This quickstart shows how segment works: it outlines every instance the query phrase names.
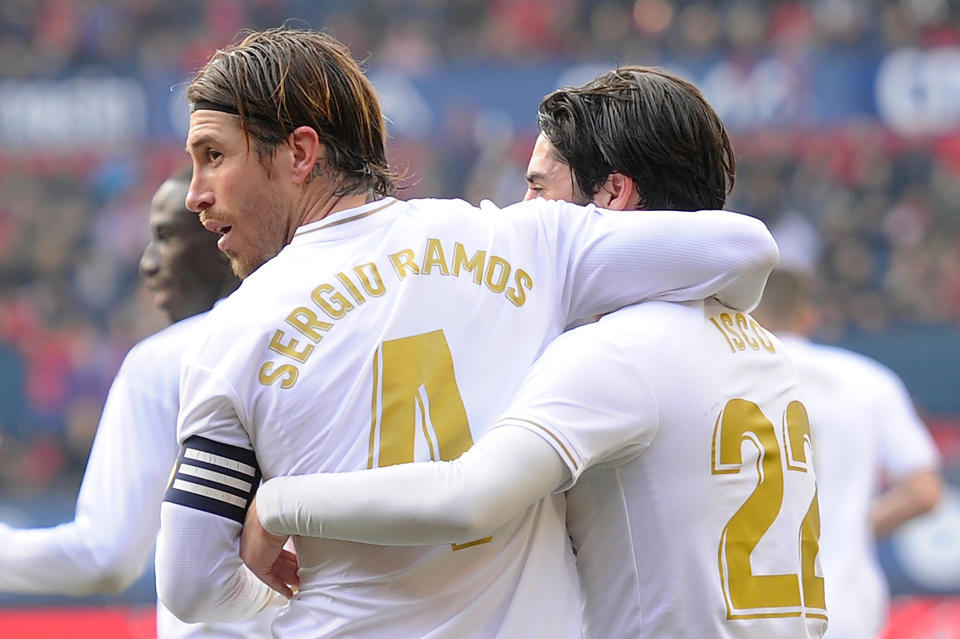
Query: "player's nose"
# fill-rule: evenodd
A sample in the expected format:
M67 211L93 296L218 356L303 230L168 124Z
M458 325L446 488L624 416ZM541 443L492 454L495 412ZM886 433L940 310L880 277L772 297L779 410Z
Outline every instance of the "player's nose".
M156 253L156 247L152 239L146 246L139 262L139 269L141 276L145 279L150 279L158 274L160 267L160 262Z
M212 190L199 180L198 171L195 170L189 186L185 200L185 205L187 209L193 212L198 213L212 206L214 199Z

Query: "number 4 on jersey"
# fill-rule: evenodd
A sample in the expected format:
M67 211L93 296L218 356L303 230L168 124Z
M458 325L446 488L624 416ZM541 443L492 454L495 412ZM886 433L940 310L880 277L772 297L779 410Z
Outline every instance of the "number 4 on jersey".
M428 450L430 460L449 461L457 458L472 446L473 442L467 416L456 381L451 353L442 329L383 342L374 357L372 415L368 461L368 468L415 462L415 445L419 429ZM491 541L492 536L462 544L453 544L453 549L458 550Z

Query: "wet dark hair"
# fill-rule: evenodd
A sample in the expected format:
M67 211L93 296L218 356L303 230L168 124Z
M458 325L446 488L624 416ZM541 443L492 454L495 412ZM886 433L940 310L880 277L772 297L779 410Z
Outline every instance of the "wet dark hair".
M326 150L324 164L338 183L337 195L371 192L378 196L395 193L397 176L389 166L385 152L385 123L374 88L344 45L323 33L282 27L247 34L240 42L218 51L197 73L187 87L186 95L192 109L214 109L238 115L248 143L252 139L261 161L271 156L297 126L308 126L314 129ZM314 177L324 167L315 168Z
M582 87L560 89L546 96L539 106L538 123L541 132L554 147L559 160L569 165L578 194L589 202L613 171L632 177L639 194L641 209L682 210L721 209L733 185L735 176L735 159L730 141L722 122L694 85L666 71L652 67L626 66L601 75Z

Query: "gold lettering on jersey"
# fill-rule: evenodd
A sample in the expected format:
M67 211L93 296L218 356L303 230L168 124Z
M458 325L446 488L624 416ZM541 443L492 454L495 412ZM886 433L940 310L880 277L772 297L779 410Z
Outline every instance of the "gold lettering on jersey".
M305 307L298 307L287 316L286 321L290 325L315 343L320 341L322 337L318 331L329 331L334 325L325 321L319 320L315 312Z
M764 349L771 353L775 353L776 351L773 342L771 341L767 332L756 320L751 317L749 319L749 324L761 345Z
M508 289L506 296L508 300L518 307L522 306L526 300L526 291L524 287L528 290L532 290L532 278L527 272L522 269L517 269L515 273L515 286Z
M415 261L415 255L413 249L404 249L404 250L391 254L388 256L393 266L401 280L405 278L409 269L414 274L419 274L420 270Z
M510 263L498 256L490 256L484 279L486 286L492 291L496 293L501 293L505 290L511 269Z
M378 269L375 263L371 262L356 266L353 269L362 286L367 293L372 296L380 296L384 294L386 290Z
M349 311L355 309L354 305L350 303L342 293L336 292L328 298L325 295L336 289L330 284L321 284L315 288L312 294L312 299L327 315L333 319L338 319L342 317Z
M721 313L719 317L725 331L731 338L738 351L745 350L746 346L744 342L737 332L734 322L729 313Z
M526 302L527 294L533 287L533 281L528 272L521 269L515 269L508 260L500 256L488 255L487 250L476 250L471 255L462 243L454 242L452 253L452 260L448 263L446 256L451 252L444 250L441 240L434 238L428 238L422 252L423 258L418 262L417 257L418 253L412 249L406 249L387 255L391 262L399 278L403 281L409 275L425 276L437 273L461 277L469 273L473 282L484 286L496 294L503 294L514 305L520 307ZM507 287L511 280L513 274L513 286Z
M280 380L282 389L290 389L297 381L299 374L297 367L291 364L283 364L275 368L276 364L272 361L268 361L263 364L259 371L258 379L263 386L268 386Z
M735 317L737 326L743 339L752 349L757 350L759 349L759 342L747 334L747 332L750 328L745 317L742 313L737 313Z
M420 273L426 275L431 273L434 267L438 267L441 274L445 276L450 275L440 240L430 237L427 241L424 259L420 269Z
M486 251L482 250L476 251L468 261L465 248L461 243L457 242L454 247L453 274L459 276L462 268L469 272L473 272L473 280L475 284L480 284L482 280L484 268L483 268L486 258Z
M469 548L479 545L491 542L492 540L492 536L488 536L483 538L468 542L460 544L454 543L452 545L452 550L455 551L463 550Z
M724 338L733 353L749 349L757 351L762 349L770 353L776 353L775 347L767 331L758 322L748 315L738 312L733 315L723 312L716 316L710 317L709 321L715 326Z
M278 353L292 358L300 362L305 362L315 347L308 343L302 351L297 350L299 343L298 339L290 338L287 343L282 343L285 336L282 330L277 330L274 334L268 346L272 350Z
M362 294L354 283L349 279L345 273L342 272L337 274L337 278L345 287L353 298L358 304L361 304L367 300Z
M284 362L267 361L260 367L258 379L263 386L279 383L282 389L292 388L300 374L299 364L305 364L325 335L335 328L336 323L360 306L386 293L388 286L376 261L368 261L334 274L330 281L320 283L312 290L309 303L292 309L283 320L297 333L295 338L289 330L277 329L267 343L267 349L285 358ZM487 250L481 249L470 252L461 241L445 245L439 238L427 238L422 251L409 248L386 254L379 262L390 261L399 281L409 281L410 277L451 276L484 287L496 294L502 294L515 307L523 307L534 286L533 278L527 270L515 268L507 258L488 254Z
M728 344L732 352L736 352L737 350L730 338L727 334L725 330L721 326L716 317L710 317L709 320L718 330L724 338Z

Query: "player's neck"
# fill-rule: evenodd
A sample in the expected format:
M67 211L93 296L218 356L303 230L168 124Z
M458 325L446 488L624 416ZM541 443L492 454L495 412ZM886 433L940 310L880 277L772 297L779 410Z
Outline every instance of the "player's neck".
M368 199L366 194L358 194L338 195L329 193L311 201L302 209L304 213L297 222L296 228L321 220L331 214L361 206L366 203Z

